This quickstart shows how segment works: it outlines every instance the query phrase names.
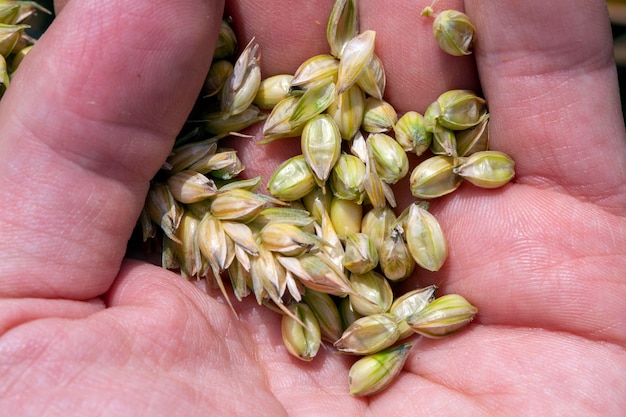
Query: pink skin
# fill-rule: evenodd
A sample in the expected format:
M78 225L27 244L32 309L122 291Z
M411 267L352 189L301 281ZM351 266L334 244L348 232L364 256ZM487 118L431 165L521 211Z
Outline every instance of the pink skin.
M619 416L626 407L626 302L626 143L606 10L603 0L442 1L435 7L465 9L478 30L475 58L454 59L439 53L430 38L429 20L418 16L426 1L360 1L362 27L377 30L377 53L385 60L388 76L387 97L399 111L421 110L446 88L478 88L478 77L491 111L491 146L509 154L518 162L515 182L501 189L481 191L466 184L452 196L433 203L432 209L448 234L451 254L444 268L437 274L419 273L412 286L441 283L441 293L459 292L480 308L477 320L459 335L438 342L418 339L404 371L390 390L368 399L349 397L346 376L353 359L324 349L312 364L292 359L281 344L278 315L247 301L237 305L241 319L236 320L223 301L212 298L177 275L138 260L124 259L126 246L152 176L159 169L191 107L208 68L223 5L219 0L131 1L76 0L57 4L58 18L28 58L0 105L0 195L3 205L0 263L0 415L302 416L515 415ZM326 51L324 25L332 2L279 0L272 3L240 0L227 5L244 40L254 35L262 46L264 75L293 71L306 57ZM266 174L294 148L282 141L264 147L241 143L244 162L268 158L263 168L247 162L249 175ZM412 200L405 194L401 206Z

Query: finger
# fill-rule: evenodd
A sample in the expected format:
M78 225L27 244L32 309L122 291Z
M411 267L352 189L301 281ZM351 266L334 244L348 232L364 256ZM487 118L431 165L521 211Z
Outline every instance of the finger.
M478 90L479 86L473 57L452 57L442 52L434 41L432 30L433 19L421 16L421 10L432 2L428 0L413 1L403 0L394 2L391 8L387 3L371 0L357 1L360 18L360 30L374 30L376 34L375 52L383 62L387 79L385 97L400 113L412 110L423 113L427 106L446 90L453 88L466 88ZM241 45L245 45L253 36L259 44L262 52L261 64L263 77L284 73L293 74L302 62L318 54L329 54L330 50L326 36L326 27L333 2L315 0L304 5L286 0L273 1L270 9L252 0L228 1L226 13L233 17L233 25ZM246 175L268 177L280 162L300 152L298 139L282 139L268 145L258 146L252 141L238 140L235 144L248 161L264 161L264 164L246 164ZM460 0L442 0L437 5L443 8L463 8Z
M0 335L3 335L11 329L28 322L44 318L51 317L74 319L85 318L103 309L104 305L100 299L94 299L87 301L61 300L57 299L51 300L34 299L29 298L25 299L0 299L0 310L3 314L0 318Z
M490 109L490 141L493 148L509 153L516 160L517 184L489 193L466 187L434 209L449 237L451 252L444 274L450 284L446 290L465 294L482 309L478 319L487 324L534 327L568 332L590 338L623 342L626 333L618 326L606 326L611 322L619 322L624 313L622 300L625 290L620 272L624 270L625 221L618 215L624 213L625 143L606 9L603 2L533 2L522 5L512 2L472 3L468 11L477 28L476 54L481 81Z
M115 277L129 237L142 206L149 180L160 166L191 108L209 65L222 13L221 1L182 0L177 2L144 0L130 2L89 0L69 2L23 64L0 105L0 195L4 203L1 224L5 248L0 255L0 296L28 296L90 298L105 291Z
M0 400L1 415L16 415L15 410L25 410L25 403L33 414L44 415L52 403L70 411L57 412L57 415L79 414L90 415L88 410L103 410L115 403L117 415L185 415L211 414L216 410L223 411L224 415L252 415L261 408L272 416L286 416L281 405L267 388L267 375L260 366L254 345L248 334L226 306L210 299L190 282L173 277L173 273L139 261L127 260L122 263L118 278L106 297L107 307L82 318L79 311L68 311L58 317L42 318L19 326L2 336L0 368L3 378ZM78 305L77 301L47 300L48 310L53 310L53 302Z
M491 140L494 148L510 153L517 162L518 181L542 187L561 189L584 200L595 202L623 213L626 206L626 142L613 54L611 32L605 2L600 0L550 1L534 0L523 4L513 1L468 2L468 12L475 22L478 34L476 52L481 81L491 112Z
M533 327L562 331L597 339L624 341L624 329L606 325L624 315L622 299L625 290L620 273L624 268L623 244L626 234L623 218L606 212L624 213L625 145L607 15L603 2L534 2L521 4L517 2L469 2L467 11L477 27L476 55L482 86L489 105L491 125L490 141L493 148L509 153L516 160L517 184L487 193L465 184L453 196L431 206L442 224L450 243L450 255L442 274L433 280L438 283L443 277L446 292L466 294L480 309L479 321L488 324Z
M454 57L442 52L435 41L432 27L434 18L421 16L422 9L431 4L431 0L421 1L402 0L394 2L391 8L388 3L373 0L361 1L361 30L371 29L376 31L376 52L384 63L387 80L385 95L400 113L411 110L423 113L427 106L445 91L454 88L479 89L478 80L473 56ZM437 10L452 9L463 10L463 2L455 0L443 0L436 3Z
M376 44L375 53L380 56L384 64L387 77L386 95L400 111L415 110L423 111L440 93L450 88L478 88L473 58L454 58L441 52L433 39L432 19L420 16L421 10L431 2L403 0L394 2L393 7L375 0L364 0L357 2L360 18L360 30L376 30ZM333 2L315 1L307 3L307 7L285 0L274 1L271 8L250 0L240 0L227 4L227 11L233 18L234 26L243 45L254 36L262 48L262 68L265 76L281 73L293 73L302 62L315 55L330 53L326 35L326 27ZM437 7L462 9L462 2L457 0L440 1Z
M320 0L312 0L305 5L287 0L273 0L271 4L250 0L227 1L225 14L233 18L233 27L237 34L239 46L244 46L254 37L261 47L261 68L264 77L281 73L293 73L298 66L306 59L317 54L326 53L325 22L332 6L331 2Z
M60 12L70 0L55 0L54 3L54 10L56 14L60 13Z

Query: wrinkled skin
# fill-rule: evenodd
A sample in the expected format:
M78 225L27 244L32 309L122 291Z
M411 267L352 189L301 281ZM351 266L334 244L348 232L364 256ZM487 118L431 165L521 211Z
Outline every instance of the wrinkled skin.
M481 88L491 110L491 147L508 153L518 162L515 182L499 190L479 190L466 184L451 197L433 203L432 210L448 233L451 256L438 274L419 273L419 285L441 283L441 293L460 292L480 309L476 320L466 330L444 341L417 340L404 371L391 389L368 399L349 396L346 376L353 359L323 349L313 363L302 363L288 355L279 338L279 316L248 301L238 305L239 322L219 297L211 297L173 273L141 261L125 259L126 245L145 197L149 181L164 160L193 103L209 65L223 5L219 0L142 0L126 1L75 0L56 4L58 17L24 64L0 107L0 196L2 201L0 271L0 415L43 416L183 416L296 416L515 415L619 416L626 406L626 148L607 13L602 0L528 0L441 1L436 7L465 9L475 23L479 35L474 58L445 57L432 42L428 20L418 16L426 1L361 1L361 27L377 30L377 52L386 64L388 79L387 97L399 111L422 110L446 88ZM325 50L325 23L332 1L293 2L240 0L227 5L243 40L255 35L261 45L264 75L293 71L302 60ZM266 173L294 149L284 141L263 147L243 145L242 154L251 175ZM253 165L268 152L266 166ZM401 205L411 200L405 193Z

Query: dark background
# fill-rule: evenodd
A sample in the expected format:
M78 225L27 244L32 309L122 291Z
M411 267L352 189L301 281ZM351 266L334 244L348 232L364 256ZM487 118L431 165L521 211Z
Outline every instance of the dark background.
M621 2L609 5L609 9L611 13L613 35L616 63L617 67L622 103L622 109L624 114L626 114L626 2Z

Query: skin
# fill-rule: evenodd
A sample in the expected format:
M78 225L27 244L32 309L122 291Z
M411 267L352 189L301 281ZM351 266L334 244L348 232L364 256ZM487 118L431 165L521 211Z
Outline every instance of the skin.
M398 0L393 9L376 0L361 0L361 27L377 30L377 52L385 62L388 78L386 96L399 111L422 110L446 88L480 88L490 105L492 148L508 153L517 161L515 182L497 190L481 190L466 184L452 196L431 204L449 239L450 258L437 274L422 273L407 286L441 284L440 294L459 292L480 309L476 320L465 330L446 340L417 340L403 372L391 389L371 398L350 398L346 375L353 359L323 348L315 361L305 364L289 356L281 342L279 316L249 300L235 305L241 319L237 320L220 297L209 297L200 287L146 262L125 258L126 246L152 177L165 158L194 101L209 66L223 3L209 0L135 1L77 0L57 3L58 18L22 66L0 105L0 198L2 202L0 268L0 414L32 416L225 415L309 416L500 415L619 416L626 407L626 218L626 142L606 9L603 0L526 0L442 1L434 7L466 10L478 30L475 57L453 58L440 53L430 38L430 21L418 15L427 2ZM226 5L243 40L255 35L262 47L264 76L292 71L311 54L326 51L324 26L332 1L278 2L270 9L262 2L241 0ZM249 175L266 174L293 149L284 141L261 147L244 143L241 147L244 162L268 158L264 168L248 162ZM401 207L412 200L404 192Z

